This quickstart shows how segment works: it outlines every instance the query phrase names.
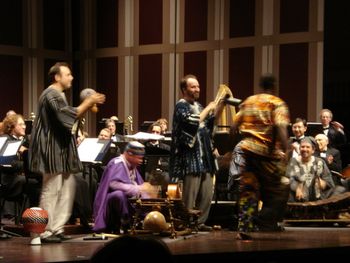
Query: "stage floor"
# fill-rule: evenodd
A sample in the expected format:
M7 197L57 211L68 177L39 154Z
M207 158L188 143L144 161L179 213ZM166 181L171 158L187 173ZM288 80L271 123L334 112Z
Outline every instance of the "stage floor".
M323 262L339 259L339 256L349 258L350 254L350 227L286 227L286 231L278 233L252 233L253 240L249 241L242 241L234 239L237 232L226 230L218 230L211 232L205 232L194 234L187 236L179 236L175 239L167 238L163 238L173 255L175 262L198 262L198 260L214 260L217 262L222 259L245 260L241 262L297 262L309 260L313 261L317 258L322 259L316 261ZM87 241L82 238L90 235L88 234L73 235L74 239L57 244L43 244L39 246L33 246L29 245L30 237L13 237L9 239L0 240L0 262L24 262L28 263L35 262L88 262L95 251L112 239ZM150 251L149 258L143 257L146 263L152 261L152 254Z

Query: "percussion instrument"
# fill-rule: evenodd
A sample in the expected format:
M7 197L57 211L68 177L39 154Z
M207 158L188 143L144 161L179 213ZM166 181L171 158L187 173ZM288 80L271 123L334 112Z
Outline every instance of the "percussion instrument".
M303 202L288 202L287 207L287 212L285 218L288 223L288 220L298 221L304 221L329 220L338 220L340 213L349 211L350 203L350 192L346 192L341 194L332 196L328 198L322 200Z

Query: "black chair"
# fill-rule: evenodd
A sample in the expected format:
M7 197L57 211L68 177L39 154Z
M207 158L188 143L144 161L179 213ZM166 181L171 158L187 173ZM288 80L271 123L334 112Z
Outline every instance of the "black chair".
M29 183L28 184L29 179L25 168L24 162L19 160L13 160L10 165L0 165L0 218L2 219L4 212L4 208L6 203L12 204L15 224L19 225L21 222L22 215L25 209L29 199L27 193L26 194ZM5 174L8 176L20 176L15 180L6 185L3 181ZM20 236L20 235L7 231L6 231L8 235L15 236ZM25 176L19 175L17 174L24 171ZM5 232L3 228L1 232Z
M23 193L22 193L15 195L11 195L10 191L8 190L6 186L5 186L0 183L0 239L8 238L12 236L20 236L18 237L22 236L18 234L4 229L4 224L2 224L3 210L6 202L8 202L13 203L14 207L15 224L18 225L20 224L21 217L25 208L25 205L27 201L27 196Z

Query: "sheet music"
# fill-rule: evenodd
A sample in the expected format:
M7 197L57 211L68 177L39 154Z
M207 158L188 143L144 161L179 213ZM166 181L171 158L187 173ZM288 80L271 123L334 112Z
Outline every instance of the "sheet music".
M8 144L3 154L3 156L14 156L16 155L19 148L22 142L23 141L15 141L17 142L12 142Z
M164 140L165 137L162 135L155 134L143 132L139 132L133 135L125 135L124 137L126 138L138 140Z
M104 143L98 143L99 138L85 138L81 143L78 148L78 153L80 161L85 162L94 162L98 155L102 149L104 145Z

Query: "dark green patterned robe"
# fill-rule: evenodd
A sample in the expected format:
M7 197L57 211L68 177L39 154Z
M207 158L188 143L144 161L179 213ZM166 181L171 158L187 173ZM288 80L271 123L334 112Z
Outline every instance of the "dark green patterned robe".
M213 174L216 170L213 154L213 149L212 136L214 125L214 116L210 114L204 122L204 125L200 125L199 120L199 114L204 108L197 102L192 105L183 99L178 101L175 107L173 119L172 139L171 150L169 165L169 173L172 181L182 180L187 174L196 175L200 175L204 173L208 173ZM197 106L198 112L194 111L194 106Z

